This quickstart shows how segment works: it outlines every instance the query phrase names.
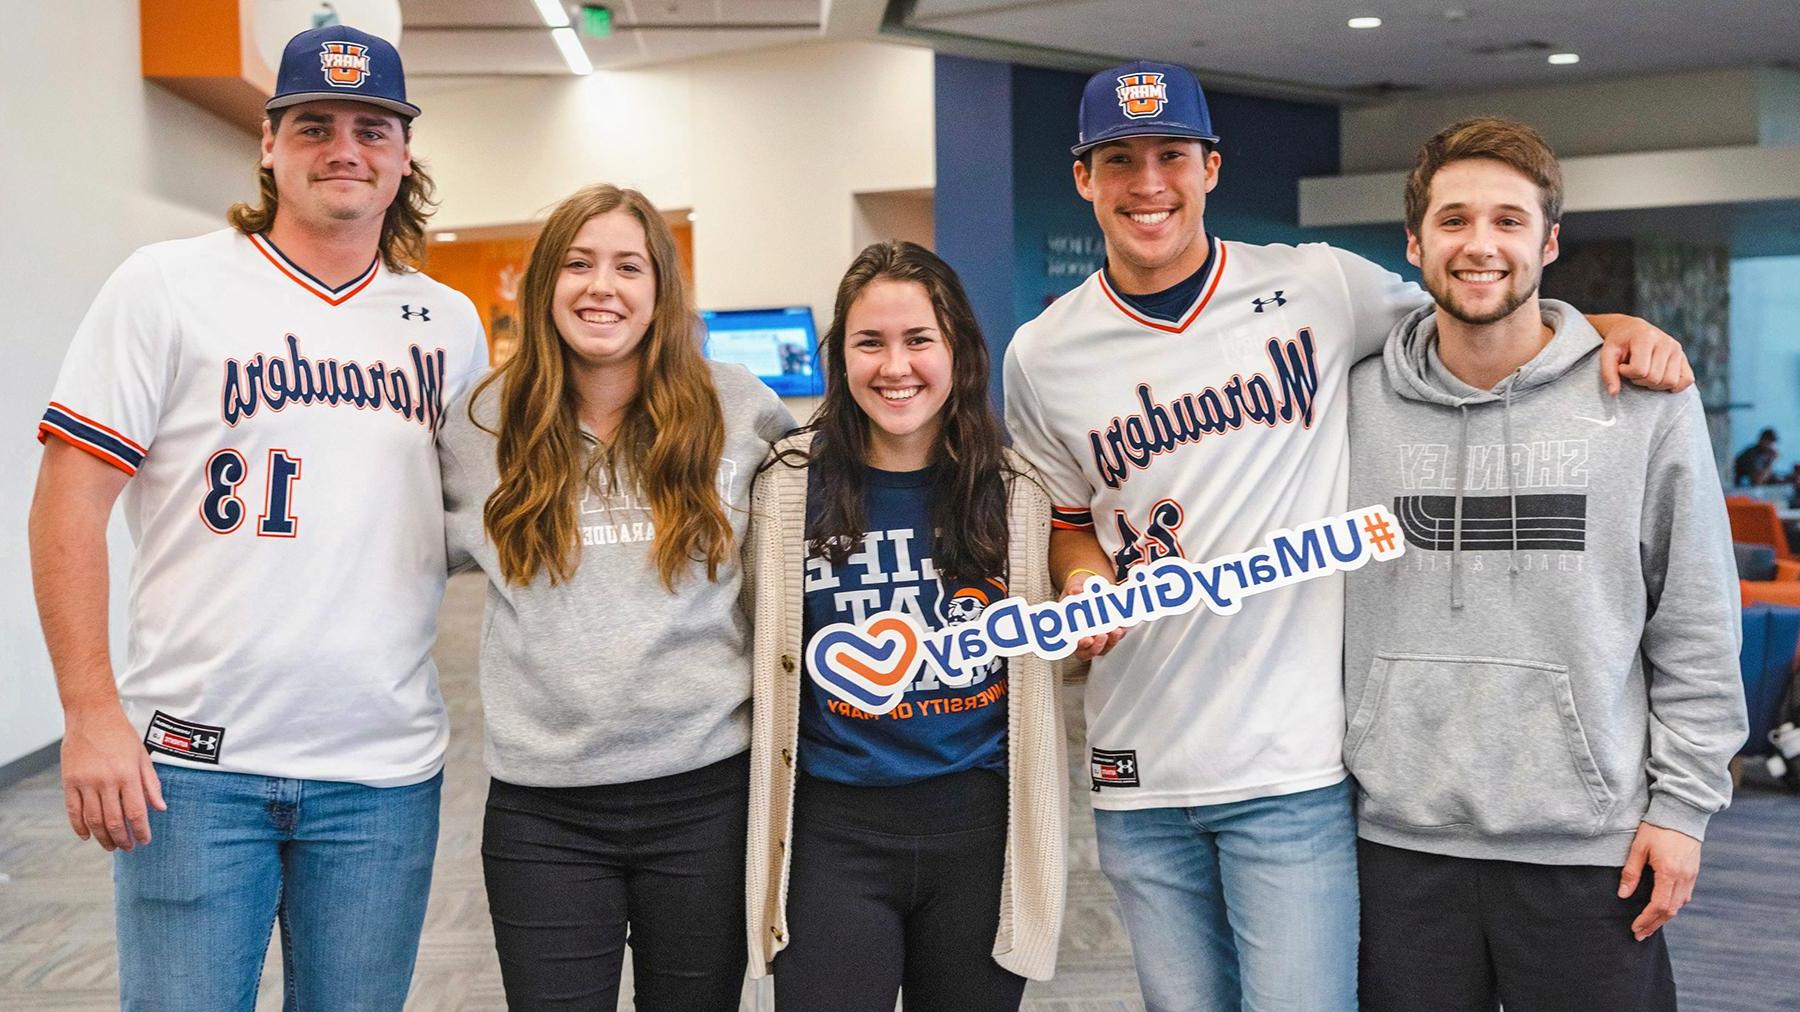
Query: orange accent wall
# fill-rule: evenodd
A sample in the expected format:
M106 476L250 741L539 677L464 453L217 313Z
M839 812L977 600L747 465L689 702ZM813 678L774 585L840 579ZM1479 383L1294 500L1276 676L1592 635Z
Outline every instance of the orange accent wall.
M694 291L693 230L691 223L683 221L671 221L670 225L681 267L682 272L690 290Z
M140 13L142 72L145 77L238 77L243 71L239 0L141 0Z
M424 269L430 276L468 296L481 316L488 338L491 364L497 364L509 356L520 335L518 316L518 292L533 241L530 237L429 243Z
M274 90L274 72L253 48L250 0L140 0L140 52L143 77L218 115L242 129L259 133L264 104Z

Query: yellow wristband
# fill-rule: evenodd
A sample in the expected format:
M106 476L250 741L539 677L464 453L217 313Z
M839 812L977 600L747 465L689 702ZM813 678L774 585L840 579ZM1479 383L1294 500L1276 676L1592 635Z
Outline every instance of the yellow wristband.
M1086 568L1078 568L1071 571L1069 575L1072 577L1078 574L1088 574L1102 580L1103 582L1110 583L1111 581L1096 571Z

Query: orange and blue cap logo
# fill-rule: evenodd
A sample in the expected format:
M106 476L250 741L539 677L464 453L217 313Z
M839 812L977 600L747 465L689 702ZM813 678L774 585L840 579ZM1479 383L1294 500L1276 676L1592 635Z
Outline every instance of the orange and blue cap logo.
M321 67L326 80L332 87L347 88L359 88L368 77L370 60L366 53L366 46L357 43L337 42L324 42L321 54Z
M1116 92L1121 109L1127 117L1134 119L1153 117L1161 113L1168 97L1163 73L1134 73L1119 76Z

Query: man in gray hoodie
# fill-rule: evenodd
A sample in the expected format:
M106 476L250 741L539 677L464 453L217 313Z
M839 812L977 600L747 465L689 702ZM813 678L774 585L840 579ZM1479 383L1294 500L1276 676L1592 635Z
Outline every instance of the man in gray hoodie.
M1542 266L1557 257L1562 185L1554 154L1529 126L1485 117L1453 125L1425 144L1407 185L1408 255L1437 303L1408 315L1390 335L1383 357L1352 369L1351 502L1390 504L1408 543L1404 559L1349 574L1346 622L1347 764L1360 785L1359 855L1362 895L1361 998L1369 1009L1675 1008L1675 988L1661 928L1692 895L1707 818L1729 802L1728 762L1747 734L1738 670L1739 604L1726 514L1697 394L1602 389L1596 331L1569 305L1537 298Z

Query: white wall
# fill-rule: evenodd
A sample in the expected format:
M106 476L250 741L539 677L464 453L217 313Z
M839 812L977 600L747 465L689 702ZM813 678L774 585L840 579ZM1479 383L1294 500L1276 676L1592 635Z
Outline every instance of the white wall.
M1730 386L1732 403L1753 405L1730 412L1732 456L1753 442L1762 428L1774 427L1780 435L1778 470L1783 471L1800 462L1800 256L1735 259L1731 265L1730 306Z
M910 241L929 250L935 249L934 193L926 189L895 192L864 193L853 195L852 247L859 250L875 242L890 240Z
M1730 205L1800 201L1800 145L1746 146L1567 157L1559 159L1565 185L1564 212L1637 211L1684 208L1716 208L1721 217ZM1406 170L1388 171L1304 178L1300 184L1300 223L1304 226L1359 225L1402 221Z
M1764 117L1784 109L1779 97L1788 94L1799 74L1749 68L1664 75L1474 93L1406 97L1367 107L1345 109L1341 114L1340 171L1347 174L1412 166L1419 145L1444 126L1473 115L1496 114L1521 119L1539 129L1560 157L1630 152L1753 145L1765 142ZM1773 138L1785 135L1785 128L1774 131Z
M536 218L581 185L601 181L635 186L662 207L693 209L697 299L705 309L810 303L824 328L837 282L854 253L853 196L856 192L929 188L934 182L932 55L925 49L877 44L824 42L574 78L553 78L435 95L418 122L415 149L427 159L444 199L436 223L444 228L492 225Z
M232 201L254 195L255 138L140 79L137 5L107 0L64 0L60 2L9 5L8 29L0 39L0 62L7 85L0 90L5 155L0 157L0 192L7 195L0 259L0 305L4 305L5 368L0 371L0 512L6 533L0 544L0 764L12 761L61 737L61 715L32 600L25 522L41 450L32 437L70 338L101 282L133 248L149 242L205 232L223 225L223 211ZM123 657L122 608L131 547L117 518L111 536L114 659Z

